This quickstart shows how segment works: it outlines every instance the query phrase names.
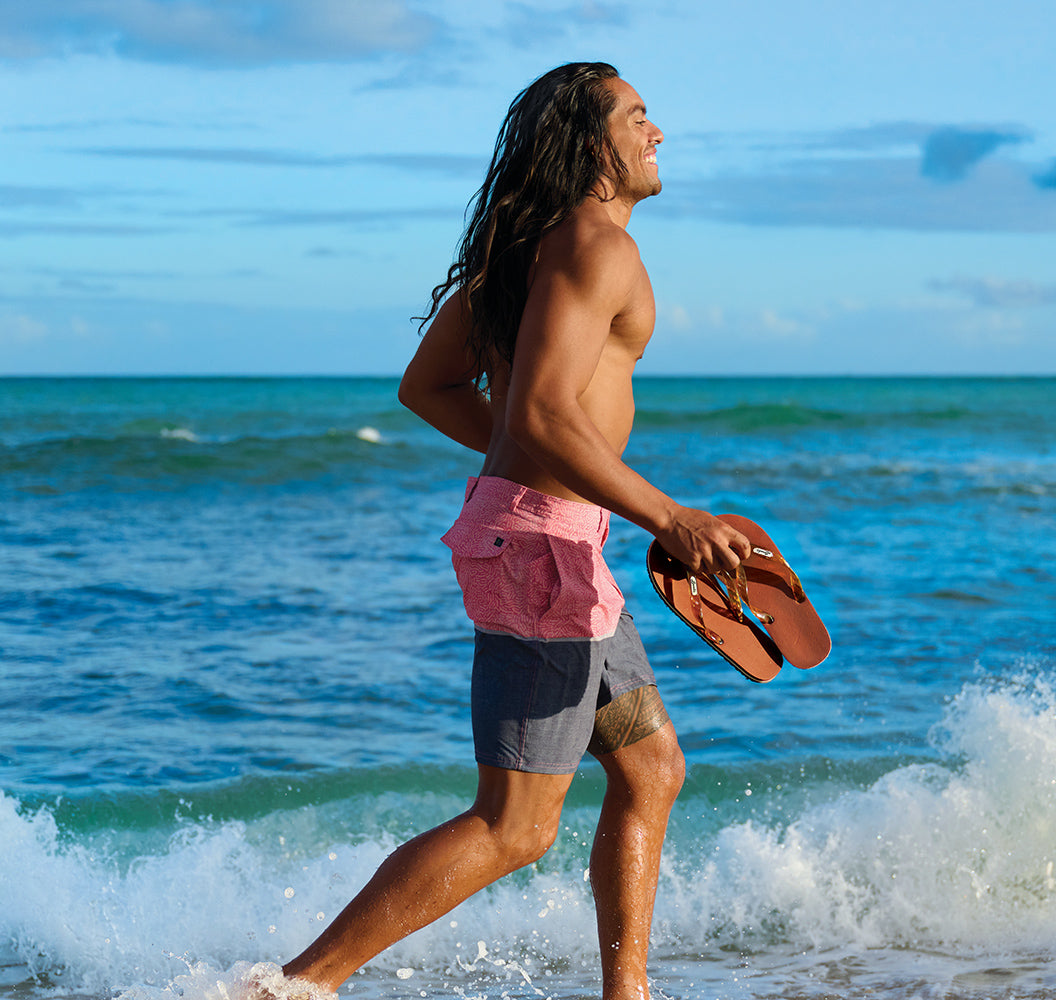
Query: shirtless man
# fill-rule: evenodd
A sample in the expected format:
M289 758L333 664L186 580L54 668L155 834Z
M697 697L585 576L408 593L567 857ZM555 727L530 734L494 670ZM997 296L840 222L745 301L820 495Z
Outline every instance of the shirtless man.
M434 317L400 386L400 400L449 437L486 454L480 476L470 481L462 514L446 536L476 633L472 702L479 781L476 801L467 812L398 848L320 938L284 968L284 973L334 990L357 968L400 938L432 922L491 882L542 857L555 839L563 802L584 751L597 756L607 775L607 787L590 862L601 950L603 1000L647 1000L646 960L661 850L670 812L684 777L684 760L636 632L600 553L611 511L647 529L671 553L696 570L734 569L750 551L747 539L708 513L681 506L628 467L621 458L633 421L632 372L653 331L655 308L650 282L626 227L635 203L661 190L655 153L663 134L647 118L641 97L605 63L560 66L533 83L512 104L456 263L433 295Z

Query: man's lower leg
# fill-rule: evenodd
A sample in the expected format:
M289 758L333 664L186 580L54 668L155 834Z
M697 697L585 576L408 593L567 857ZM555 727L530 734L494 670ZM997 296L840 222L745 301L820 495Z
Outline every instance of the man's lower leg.
M561 806L572 776L533 775L482 767L477 802L468 812L404 844L386 859L368 883L314 943L282 969L287 976L306 979L334 991L359 967L398 940L441 917L470 896L510 872L537 859L548 848L556 832Z
M603 1000L644 1000L648 998L647 969L649 941L662 847L671 808L682 782L683 762L672 727L668 724L650 736L633 745L599 757L608 774L608 786L591 857L590 875L596 904L603 977Z

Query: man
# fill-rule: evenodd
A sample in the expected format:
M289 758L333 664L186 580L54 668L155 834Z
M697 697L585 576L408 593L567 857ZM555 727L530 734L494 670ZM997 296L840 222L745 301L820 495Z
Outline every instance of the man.
M556 835L562 804L582 755L589 749L607 772L607 789L589 864L600 937L604 1000L647 999L646 960L660 855L669 813L683 781L684 761L640 642L601 554L610 510L649 530L669 552L696 570L734 569L750 552L747 539L711 515L679 505L624 464L621 458L633 421L632 372L652 333L656 313L650 282L626 227L635 203L661 191L655 152L664 135L647 119L642 99L607 63L560 66L525 89L511 106L455 264L433 294L432 321L400 385L400 400L448 436L486 454L480 476L470 482L462 515L446 536L476 633L472 699L479 786L471 810L398 848L320 938L283 971L334 990L357 968L398 939L440 917L473 893L544 854Z

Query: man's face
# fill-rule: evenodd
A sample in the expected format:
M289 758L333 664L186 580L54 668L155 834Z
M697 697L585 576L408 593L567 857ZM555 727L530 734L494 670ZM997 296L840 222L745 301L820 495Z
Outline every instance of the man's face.
M625 197L633 203L660 192L661 188L657 167L656 148L663 140L663 134L646 116L644 103L634 88L620 78L612 78L606 85L616 98L616 104L608 118L609 134L627 171L616 193L618 197Z

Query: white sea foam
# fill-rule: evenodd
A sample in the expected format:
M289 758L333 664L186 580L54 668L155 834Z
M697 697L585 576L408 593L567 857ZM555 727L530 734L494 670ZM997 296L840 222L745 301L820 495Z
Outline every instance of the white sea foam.
M728 826L707 839L681 835L671 842L658 899L656 940L667 950L700 957L732 944L749 950L784 949L921 949L968 955L1030 951L1052 958L1056 925L1056 695L1050 677L970 684L951 702L931 741L948 756L944 764L901 766L863 790L837 791L825 803L804 807L790 823L767 823L762 791L750 799L756 819ZM238 1000L238 984L268 971L251 963L279 963L300 951L334 916L395 844L386 833L365 831L360 843L326 844L319 811L278 812L251 823L188 821L165 838L128 833L79 835L60 830L49 810L26 811L12 798L0 796L0 939L10 940L22 965L68 987L94 991L130 989L129 1000ZM371 963L374 971L415 990L424 970L497 974L532 996L554 962L566 968L594 968L596 951L593 910L584 876L585 845L498 884ZM567 820L588 830L595 818L584 810Z
M366 426L359 428L356 432L356 437L361 440L371 443L380 443L382 439L381 433L375 428L371 426Z
M951 755L951 764L902 767L888 774L867 790L845 793L823 805L806 809L792 824L771 827L752 821L722 829L702 861L694 858L676 885L676 898L663 909L671 930L686 941L700 940L699 927L718 940L786 939L799 946L829 947L956 946L968 949L1050 949L1056 936L1056 691L1046 677L1025 677L1008 684L980 683L964 688L931 734L933 743Z
M172 428L163 428L160 432L160 436L165 439L188 441L189 442L197 442L200 440L196 434L188 428L182 427L176 427Z
M206 963L187 963L187 971L175 977L172 982L164 986L135 985L121 994L119 1000L215 1000L331 1000L335 995L306 981L286 978L277 964L265 962L257 963L239 962L226 971L216 969Z

